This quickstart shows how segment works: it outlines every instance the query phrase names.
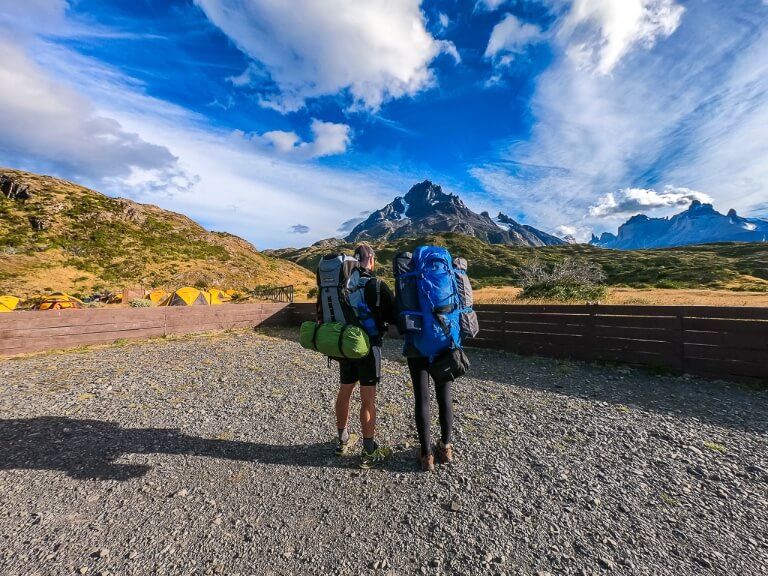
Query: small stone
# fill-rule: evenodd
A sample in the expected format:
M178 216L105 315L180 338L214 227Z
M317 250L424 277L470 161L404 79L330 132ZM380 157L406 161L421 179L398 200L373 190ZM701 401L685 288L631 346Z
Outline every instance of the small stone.
M128 559L135 559L138 555L139 554L135 551L132 551L127 554Z
M702 566L706 568L710 568L712 567L712 563L707 559L703 557L694 557L693 559Z
M450 511L455 512L457 512L461 510L461 506L459 502L456 500L452 500L450 503Z
M189 493L187 489L181 489L174 494L174 497L184 497L188 496Z
M111 554L110 553L109 549L105 548L98 548L92 555L95 557L99 558L103 558L107 557Z
M439 567L440 565L440 560L437 558L432 558L429 563L429 566L435 568Z
M610 560L606 558L602 557L598 558L598 562L604 569L608 570L612 570L614 567L614 563Z
M83 575L87 574L88 570L88 568L84 566L80 568L79 571L80 574Z

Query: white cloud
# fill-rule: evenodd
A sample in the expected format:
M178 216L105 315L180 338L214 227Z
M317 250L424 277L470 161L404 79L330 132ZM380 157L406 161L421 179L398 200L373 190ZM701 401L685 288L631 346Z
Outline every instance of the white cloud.
M707 194L686 188L680 188L667 185L661 193L651 189L629 188L620 190L615 193L608 193L598 199L597 203L589 208L589 215L595 217L601 217L611 215L630 215L662 208L685 208L694 200L709 204L713 201Z
M669 37L678 27L685 9L674 0L574 0L562 27L559 33L568 37L569 47L568 54L580 67L592 70L599 74L609 74L623 57L637 44L651 48L659 38Z
M499 7L507 2L507 0L478 0L475 5L475 11L483 11L492 12L498 9Z
M448 28L448 27L450 23L450 19L447 14L441 12L441 13L438 14L438 21L440 26L443 31Z
M62 169L73 175L98 180L104 178L129 175L133 169L165 171L175 169L176 159L166 147L156 145L125 129L117 120L96 110L91 102L73 89L53 79L18 46L0 38L0 151L0 155L33 159L42 166Z
M538 41L542 39L542 33L539 27L534 25L522 22L512 14L507 14L499 23L495 25L490 36L488 44L485 51L485 58L494 58L502 54L517 54L523 52L527 45Z
M736 0L732 3L687 3L685 20L676 33L650 50L638 49L609 75L586 74L566 54L565 38L556 36L553 64L539 76L530 109L535 120L528 141L500 143L496 158L471 167L470 171L501 206L510 205L526 214L526 221L537 227L564 225L585 226L602 231L623 221L623 215L590 216L589 210L607 190L650 187L647 182L670 182L696 190L706 190L719 210L734 208L740 213L752 214L768 195L768 130L768 29L761 25L763 8L751 0ZM677 208L657 208L660 216L672 213Z
M315 158L345 153L351 141L351 127L345 124L328 122L313 119L310 128L315 138L311 141L305 142L293 131L271 131L258 135L251 136L251 140L283 154L290 155L300 158Z
M307 99L346 92L350 95L354 107L375 111L387 100L413 95L434 85L434 74L428 66L442 52L459 57L452 43L434 39L427 31L419 0L344 0L275 2L270 0L195 0L209 18L245 53L262 65L276 85L279 93L262 96L262 104L283 111L294 111L302 108Z

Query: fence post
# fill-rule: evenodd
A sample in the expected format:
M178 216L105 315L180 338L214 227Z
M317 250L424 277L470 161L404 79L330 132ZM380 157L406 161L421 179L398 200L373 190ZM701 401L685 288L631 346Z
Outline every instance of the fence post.
M685 341L685 332L684 315L680 309L677 310L677 315L679 330L679 343L680 365L680 369L681 373L686 373L686 364Z
M586 324L585 337L587 348L585 356L586 356L588 360L596 360L598 356L597 351L596 324L595 314L598 304L593 303L591 304L587 304L588 315L586 319Z

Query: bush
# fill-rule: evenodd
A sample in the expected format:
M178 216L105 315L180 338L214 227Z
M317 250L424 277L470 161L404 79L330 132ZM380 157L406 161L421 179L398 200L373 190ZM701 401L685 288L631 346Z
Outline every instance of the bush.
M318 295L318 291L317 287L313 287L308 291L307 296L307 298L311 299L315 299Z
M604 284L606 276L601 267L596 263L574 258L567 258L550 268L546 267L537 259L526 262L518 270L518 280L523 289L518 298L565 301L583 301L598 300L605 296L606 290Z
M152 304L151 300L147 299L138 299L138 298L130 301L129 305L132 307L141 308L146 307L150 307L153 305Z

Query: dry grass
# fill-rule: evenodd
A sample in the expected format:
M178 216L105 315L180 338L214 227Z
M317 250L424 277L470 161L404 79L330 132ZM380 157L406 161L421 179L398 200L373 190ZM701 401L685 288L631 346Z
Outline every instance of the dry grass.
M608 304L641 305L706 305L729 306L768 306L768 293L758 292L740 292L724 290L689 289L653 289L609 288L607 298L601 303ZM476 303L526 303L517 299L522 289L516 287L493 287L479 289L474 292Z

